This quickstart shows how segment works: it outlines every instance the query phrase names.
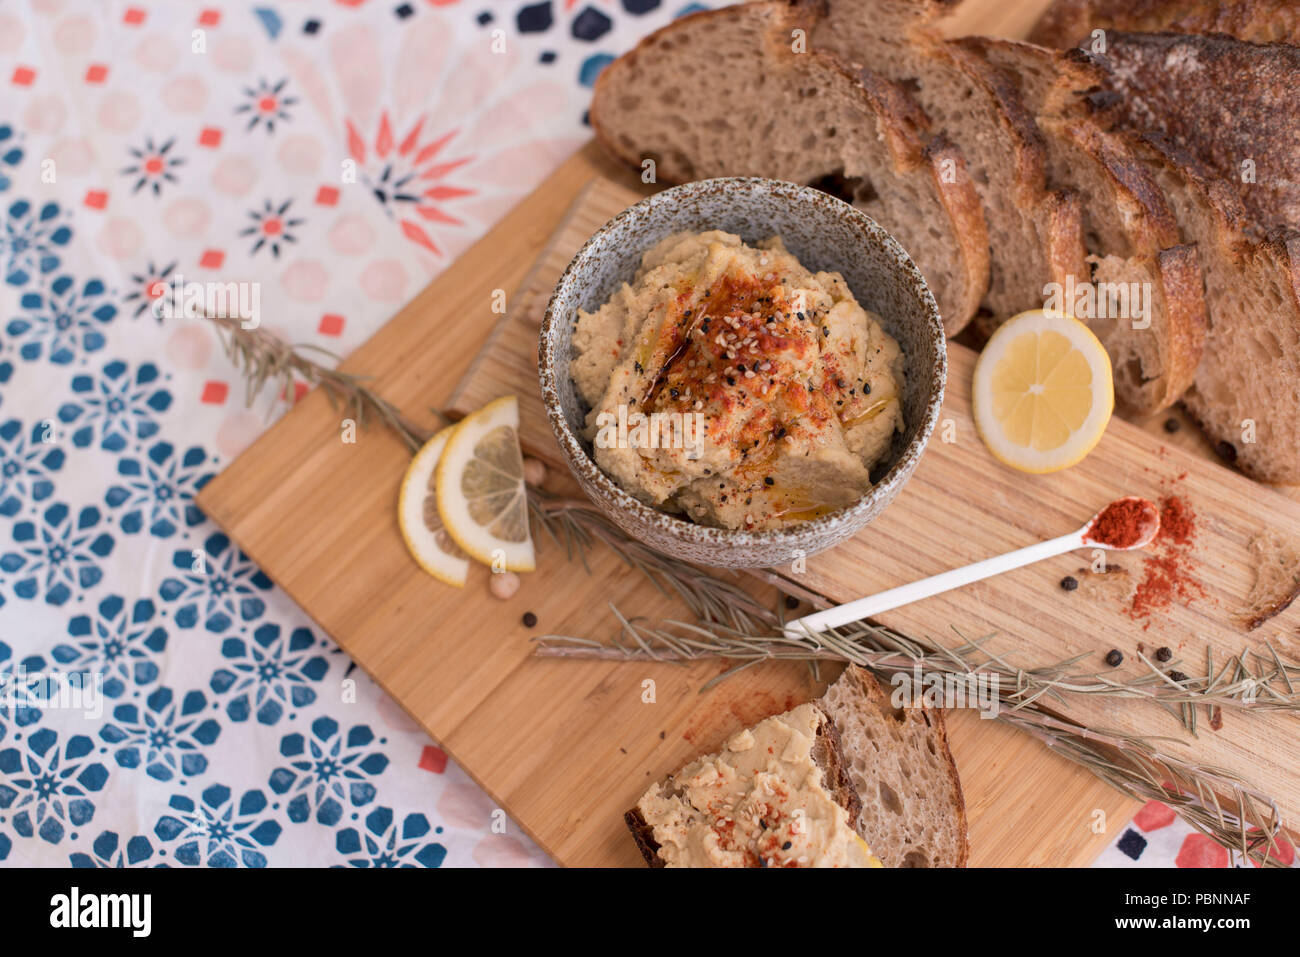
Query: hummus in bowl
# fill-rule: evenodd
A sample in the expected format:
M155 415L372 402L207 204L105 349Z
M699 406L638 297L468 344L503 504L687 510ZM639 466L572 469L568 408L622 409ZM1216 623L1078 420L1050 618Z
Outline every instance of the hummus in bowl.
M544 315L539 342L539 376L544 407L564 459L591 501L627 534L663 554L703 565L734 568L787 565L831 547L860 530L887 506L911 475L937 422L946 376L945 336L934 298L904 249L862 211L812 188L760 178L718 178L666 189L624 210L587 240L561 276ZM670 420L666 432L647 425L656 412Z
M699 523L733 529L769 529L821 517L858 500L872 487L871 468L888 454L893 436L903 428L901 396L904 373L900 346L858 302L839 272L810 272L773 236L750 247L736 234L715 230L670 235L646 252L634 277L594 312L580 312L573 336L572 378L588 409L583 437L593 444L596 463L624 490L651 506L681 513Z

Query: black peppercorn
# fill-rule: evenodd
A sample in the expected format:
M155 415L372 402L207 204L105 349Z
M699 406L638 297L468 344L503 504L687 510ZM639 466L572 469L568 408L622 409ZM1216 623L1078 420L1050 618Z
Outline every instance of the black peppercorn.
M1179 431L1181 427L1181 423L1177 418L1171 417L1164 421L1164 430L1168 433L1175 433Z
M1072 576L1066 576L1060 581L1060 586L1063 590L1070 591L1076 590L1079 586L1078 580Z
M1156 650L1155 655L1158 661L1164 662L1169 661L1172 657L1172 652L1170 648L1162 646Z
M1181 684L1188 680L1188 676L1180 671L1174 670L1168 673L1169 678L1176 683Z
M538 621L537 616L530 611L524 613L522 617L522 621L525 627L531 628L535 627Z
M1108 652L1105 658L1106 664L1111 667L1118 667L1123 661L1123 654L1117 649L1113 649Z
M1235 447L1232 443L1225 441L1218 441L1215 446L1215 451L1218 456L1229 463L1235 463L1238 454Z

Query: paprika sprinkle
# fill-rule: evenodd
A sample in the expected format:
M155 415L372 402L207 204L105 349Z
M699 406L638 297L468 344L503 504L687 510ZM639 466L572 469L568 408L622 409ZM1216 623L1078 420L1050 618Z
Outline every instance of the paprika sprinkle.
M1126 612L1134 620L1146 620L1145 628L1149 627L1153 612L1168 610L1177 601L1184 603L1205 595L1205 590L1192 574L1191 548L1196 530L1194 513L1185 501L1176 495L1161 499L1161 528L1153 544L1157 552L1146 558L1143 567L1143 578L1136 588Z

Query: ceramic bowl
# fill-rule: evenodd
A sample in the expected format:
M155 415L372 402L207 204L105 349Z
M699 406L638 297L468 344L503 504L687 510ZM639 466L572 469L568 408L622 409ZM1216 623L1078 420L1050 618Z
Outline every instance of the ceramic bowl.
M918 269L897 241L865 214L840 200L811 188L762 178L716 178L667 189L628 208L596 232L578 252L556 285L541 327L539 350L540 386L549 421L569 467L590 499L626 533L664 554L709 567L759 567L781 565L824 550L855 534L882 512L910 477L934 429L944 392L947 364L945 336L935 300ZM875 484L857 503L807 522L770 530L732 530L701 525L642 503L614 483L594 462L592 446L580 437L587 410L569 374L573 334L579 310L594 311L637 272L643 252L673 233L714 229L737 234L750 245L778 233L791 253L810 271L839 271L859 302L879 317L885 329L899 342L905 361L903 408L906 431L896 435L888 456L872 470Z

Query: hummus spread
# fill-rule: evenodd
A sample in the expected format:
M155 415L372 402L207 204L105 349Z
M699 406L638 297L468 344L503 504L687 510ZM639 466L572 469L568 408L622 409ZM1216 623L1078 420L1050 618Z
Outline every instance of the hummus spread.
M636 805L660 846L659 853L668 867L882 867L849 823L847 812L822 784L822 771L811 756L819 721L825 720L813 705L805 704L733 736L719 754L706 756L687 765L665 783L651 788Z
M711 231L673 235L646 252L636 276L594 313L580 313L574 335L573 381L590 409L584 435L594 443L596 462L624 489L651 506L682 512L699 523L731 528L760 529L811 519L856 502L872 486L870 468L887 454L895 431L904 428L900 399L904 373L899 345L855 299L840 273L808 272L775 236L751 248L736 235Z

